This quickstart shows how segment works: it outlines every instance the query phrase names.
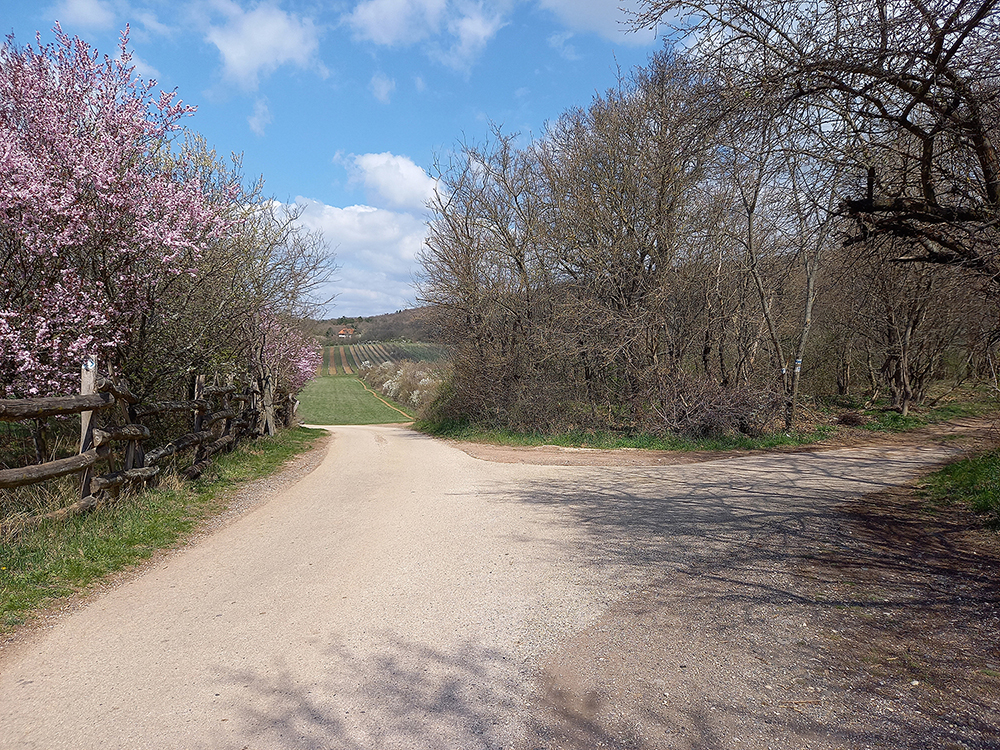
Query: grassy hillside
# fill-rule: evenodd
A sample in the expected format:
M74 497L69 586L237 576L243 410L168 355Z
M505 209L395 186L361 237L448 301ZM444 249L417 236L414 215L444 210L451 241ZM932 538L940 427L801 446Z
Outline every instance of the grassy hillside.
M300 404L299 413L305 424L333 425L338 424L376 424L406 422L413 418L406 410L399 411L388 405L371 392L356 378L351 376L329 376L313 379L299 395Z

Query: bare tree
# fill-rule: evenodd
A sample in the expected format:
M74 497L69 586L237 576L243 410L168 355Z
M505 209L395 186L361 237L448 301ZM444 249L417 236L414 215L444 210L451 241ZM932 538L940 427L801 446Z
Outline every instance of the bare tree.
M467 415L501 424L517 418L519 410L531 411L522 401L523 394L531 392L537 366L539 329L536 323L548 298L544 293L549 284L549 270L542 260L546 237L533 152L516 148L516 136L495 130L493 141L478 147L465 143L449 163L439 166L440 186L430 205L437 214L421 257L423 269L419 285L421 301L433 304L453 347L455 378L454 408Z
M782 104L781 115L790 122L805 122L823 151L813 153L853 168L854 180L842 187L843 209L859 226L854 241L889 235L905 240L897 260L916 260L957 265L995 280L1000 272L998 249L1000 210L1000 160L997 153L1000 71L995 42L1000 36L1000 12L997 0L942 0L928 4L922 1L832 0L805 4L788 0L729 0L719 3L696 0L645 0L644 11L633 19L637 27L664 24L689 37L697 56L746 97L764 96Z
M532 428L577 425L660 431L718 432L759 429L769 388L753 383L749 370L743 382L724 382L696 369L705 362L704 340L719 348L718 370L726 369L723 351L734 284L727 242L716 242L727 208L710 176L721 146L716 134L727 112L716 82L667 50L587 107L567 112L535 143L517 150L514 137L496 132L493 143L478 149L466 146L442 172L442 188L433 203L437 213L423 258L422 298L437 307L456 343L454 378L449 398L456 414L501 424Z

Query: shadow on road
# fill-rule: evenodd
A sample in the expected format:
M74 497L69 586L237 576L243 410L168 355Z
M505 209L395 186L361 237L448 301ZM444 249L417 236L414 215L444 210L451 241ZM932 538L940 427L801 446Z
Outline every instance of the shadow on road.
M867 450L761 457L663 469L581 472L577 492L562 482L535 482L508 501L558 506L568 523L584 531L577 553L582 565L601 570L613 568L623 586L622 598L600 622L577 636L546 663L541 679L546 704L535 730L537 738L561 748L894 747L1000 748L1000 653L995 636L1000 620L1000 576L996 567L997 545L970 531L970 519L960 514L932 517L921 514L908 493L886 489L926 470L934 460L933 452Z
M254 740L250 747L358 750L409 748L508 748L513 737L525 733L520 721L531 677L506 654L468 642L446 652L402 639L390 632L377 634L382 646L363 659L351 647L330 645L325 651L323 678L304 686L293 665L283 665L264 674L248 670L225 671L219 675L219 683L249 688L250 699L233 706L238 734Z
M927 519L887 488L928 468L937 454L882 449L757 457L667 468L569 469L492 491L494 502L545 506L556 520L578 531L573 555L592 580L620 587L618 601L595 623L573 636L532 673L511 654L467 640L447 649L430 648L387 630L373 630L365 647L339 642L333 631L317 656L326 662L321 678L303 685L293 663L266 671L225 671L219 682L249 689L250 699L234 706L236 731L250 747L371 749L376 748L642 749L663 748L997 748L1000 719L1000 655L995 640L1000 614L995 548L979 546L960 517Z

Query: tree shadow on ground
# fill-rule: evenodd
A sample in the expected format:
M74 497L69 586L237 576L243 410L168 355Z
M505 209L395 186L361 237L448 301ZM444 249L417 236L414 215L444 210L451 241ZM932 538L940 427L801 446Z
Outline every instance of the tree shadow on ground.
M547 506L554 521L576 529L574 556L595 581L620 588L618 601L597 621L571 637L536 670L509 653L469 640L442 640L452 645L431 647L389 630L373 633L366 647L329 638L317 656L325 662L320 677L304 683L294 663L259 669L223 670L219 681L243 692L234 707L236 737L249 748L504 748L516 750L698 748L998 748L1000 658L994 638L1000 610L995 549L964 536L958 520L942 518L931 527L906 504L892 505L886 488L927 468L936 455L881 449L749 458L668 468L573 469L536 475L516 490L497 484L494 501Z
M969 518L927 518L911 495L892 504L888 488L930 467L933 452L868 450L751 458L674 468L585 472L586 490L576 493L560 482L535 482L511 501L558 506L583 533L578 554L584 565L619 570L624 595L600 622L577 636L546 663L540 680L546 703L534 731L550 747L576 748L885 747L1000 748L1000 654L995 637L1000 619L1000 579L995 541L969 532Z
M454 648L434 648L408 641L389 631L377 634L378 647L360 649L330 642L321 653L324 665L321 677L304 684L294 664L283 664L267 670L220 670L219 683L240 690L241 700L233 706L239 735L248 739L249 747L356 750L411 748L503 748L524 732L521 714L529 701L530 675L511 655L470 642L455 643Z

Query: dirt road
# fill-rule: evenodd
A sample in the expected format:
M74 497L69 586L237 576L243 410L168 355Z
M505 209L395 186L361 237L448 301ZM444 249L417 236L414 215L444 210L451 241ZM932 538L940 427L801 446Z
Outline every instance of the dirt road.
M858 712L856 697L822 661L837 632L828 609L806 609L783 554L831 537L846 500L906 481L948 455L948 447L858 448L826 452L746 457L679 466L550 466L487 462L401 427L337 427L327 456L316 470L233 523L168 557L0 655L0 749L231 748L236 750L414 748L904 747L929 725L964 747L995 747L987 730L1000 704L978 703L969 718L892 716L892 690L917 691L906 675Z

